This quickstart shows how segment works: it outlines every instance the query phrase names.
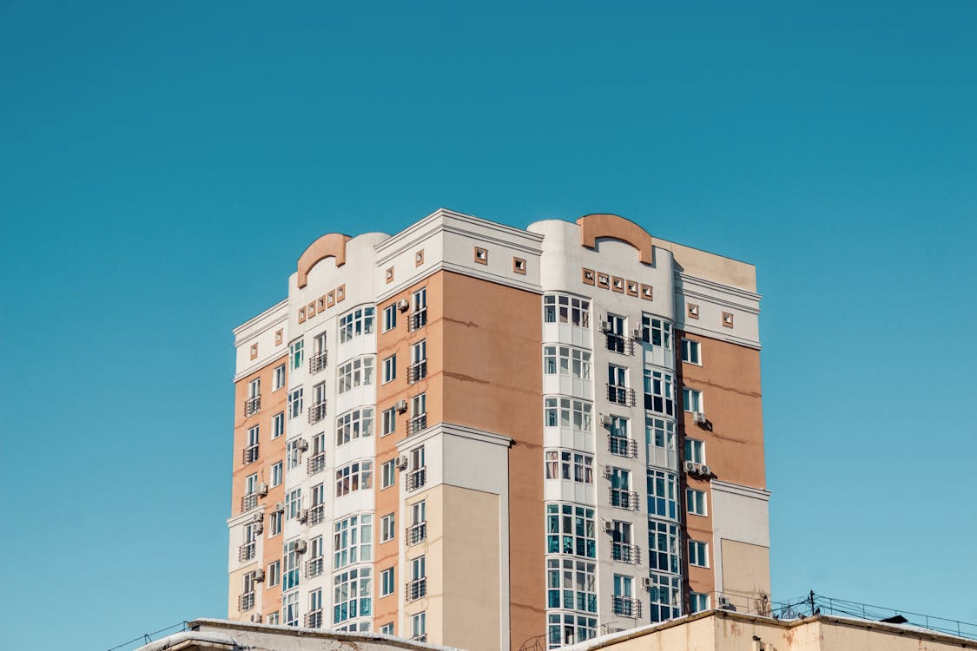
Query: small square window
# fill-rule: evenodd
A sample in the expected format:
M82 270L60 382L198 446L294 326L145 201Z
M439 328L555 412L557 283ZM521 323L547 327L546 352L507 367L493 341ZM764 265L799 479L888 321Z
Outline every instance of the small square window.
M316 306L315 301L308 303L307 310L307 314L308 318L313 318L316 314Z
M624 285L624 279L619 277L612 277L612 291L619 293L624 293L625 290Z
M692 319L699 319L699 307L697 304L693 304L689 303L687 306L687 316Z
M474 247L474 261L480 264L487 265L488 261L488 252L486 249L479 247Z
M424 262L424 249L415 252L415 267L421 266Z
M388 284L394 281L394 267L391 267L386 270L385 275L385 282Z
M526 261L523 259L513 257L513 271L518 274L525 275L526 273Z
M253 360L257 358L258 354L258 345L259 344L255 343L250 346L250 359Z
M590 285L595 285L596 279L594 270L583 268L582 271L582 283Z
M724 312L722 314L722 326L729 328L734 328L733 318L734 318L732 313Z
M345 298L345 284L344 284L336 288L336 303L342 302Z
M335 304L335 291L331 291L326 294L327 307L333 307Z
M642 284L640 290L641 298L645 300L653 301L653 290L652 286L648 285Z
M316 300L317 310L320 313L325 310L325 294Z
M610 278L607 274L599 273L597 275L597 286L606 289L610 288Z
M275 345L281 345L283 342L283 329L280 329L276 331L275 336Z
M300 323L304 323L306 319L306 309L307 308L303 307L299 309L298 314L298 322Z
M639 294L639 286L637 282L630 280L626 280L626 291L629 296L637 297Z

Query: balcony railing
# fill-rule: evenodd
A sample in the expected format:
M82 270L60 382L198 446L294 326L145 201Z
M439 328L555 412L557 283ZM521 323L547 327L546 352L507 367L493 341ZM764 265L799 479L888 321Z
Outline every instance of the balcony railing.
M427 360L422 360L408 366L408 383L412 384L427 376Z
M321 628L323 619L322 610L320 609L305 614L304 619L304 624L305 628Z
M322 574L324 569L324 560L322 556L306 561L304 566L306 578L313 578Z
M318 504L319 505L314 505L309 508L308 513L307 521L310 526L318 524L324 521L325 517L324 505Z
M326 408L327 404L325 400L323 400L310 406L308 412L308 420L309 424L314 424L324 419L326 415Z
M405 597L406 601L409 602L422 598L426 595L426 578L420 578L411 581L406 584Z
M611 505L615 507L632 510L636 509L640 506L638 493L627 489L613 488L613 486L610 490Z
M247 511L257 506L258 498L258 493L249 493L242 496L241 501L241 507L242 511Z
M242 450L243 463L246 465L254 462L258 460L259 452L259 446L256 444L251 446L247 447Z
M426 412L412 417L408 423L408 435L415 434L427 428L427 421Z
M619 456L632 458L636 458L638 454L638 444L636 440L625 437L615 436L609 436L609 449L610 453Z
M261 398L259 395L246 399L244 406L244 416L248 417L256 413L260 410Z
M239 612L245 612L254 608L255 602L255 592L248 592L240 595L238 599L238 606Z
M426 526L426 522L419 522L406 528L406 541L408 546L409 546L425 541L427 532Z
M315 474L322 471L325 467L326 463L326 457L325 452L321 452L314 455L309 458L307 464L307 471L309 475Z
M612 556L613 560L629 563L638 564L640 561L640 547L628 543L618 542L612 542Z
M256 552L256 545L254 541L243 544L239 547L239 561L244 562L255 558Z
M326 367L327 361L327 352L325 351L312 355L309 359L309 374L315 374L321 371Z
M619 596L615 595L613 598L613 614L631 618L641 618L641 602L631 597Z
M607 349L611 351L627 355L634 355L634 340L624 335L610 333L606 333L606 339Z
M411 332L416 331L427 324L427 312L426 308L422 308L408 315L408 330Z
M420 467L408 473L407 480L407 491L413 491L424 486L426 482L426 467Z
M624 386L608 384L607 387L607 397L610 402L627 406L635 406L635 390Z

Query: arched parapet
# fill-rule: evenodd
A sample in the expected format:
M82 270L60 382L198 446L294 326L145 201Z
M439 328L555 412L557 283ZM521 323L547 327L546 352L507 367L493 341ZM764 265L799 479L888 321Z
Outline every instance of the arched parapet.
M330 233L320 237L307 248L299 258L297 266L297 286L300 290L307 285L309 272L316 264L328 257L335 258L336 267L344 266L346 259L346 243L352 238L339 233Z
M653 264L653 237L641 227L633 222L614 214L590 214L582 217L575 222L580 226L581 245L591 249L596 249L596 242L598 238L609 238L618 240L633 246L639 253L639 258L641 262L649 265Z

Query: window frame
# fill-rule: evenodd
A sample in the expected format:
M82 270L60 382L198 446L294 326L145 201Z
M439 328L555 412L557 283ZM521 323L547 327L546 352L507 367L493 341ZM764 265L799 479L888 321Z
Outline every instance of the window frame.
M701 342L696 340L688 339L683 337L681 341L681 356L682 362L698 366L702 366L702 361Z

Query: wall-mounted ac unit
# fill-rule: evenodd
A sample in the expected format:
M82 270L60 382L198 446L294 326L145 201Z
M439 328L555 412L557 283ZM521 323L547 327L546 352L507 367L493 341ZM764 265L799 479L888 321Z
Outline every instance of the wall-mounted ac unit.
M609 333L611 330L611 326L610 322L604 321L602 321L600 325L600 331L603 333Z
M305 523L308 518L308 509L302 509L298 511L297 518L300 523Z
M264 517L264 513L262 512L258 512L254 514L252 518L252 522L258 523L263 522Z
M261 534L263 531L263 523L259 522L252 525L252 531L256 534Z
M609 534L615 532L615 526L613 521L603 520L603 528L604 532Z
M250 621L253 623L261 623L262 621L262 615L258 613L255 613L250 616Z
M285 507L283 502L277 502L275 505L275 511L278 512L283 512Z
M606 479L611 479L613 476L613 468L610 466L603 466L602 471L603 477Z
M652 582L651 577L643 577L642 580L642 585L644 589L649 590L652 588Z
M262 497L267 495L268 491L268 486L265 482L260 482L257 487L257 494Z
M305 553L307 549L307 545L306 541L302 540L298 540L293 542L293 550L297 553L301 554Z
M265 579L265 573L264 569L257 569L254 574L254 580L258 582L263 582Z
M409 301L406 299L402 299L396 302L396 306L399 311L404 312L409 309Z
M695 412L693 417L694 419L694 423L698 425L706 425L707 421L705 414L702 412Z
M402 413L406 412L407 408L407 400L400 400L395 404L395 408L397 412Z
M641 328L636 328L632 329L631 334L632 338L637 339L641 339L643 333Z
M306 440L300 438L296 442L296 446L298 450L303 452L308 450L309 445Z
M408 466L409 462L407 455L400 455L396 461L396 465L399 470L406 470Z
M613 422L613 418L609 415L601 415L600 422L603 427L610 427Z

